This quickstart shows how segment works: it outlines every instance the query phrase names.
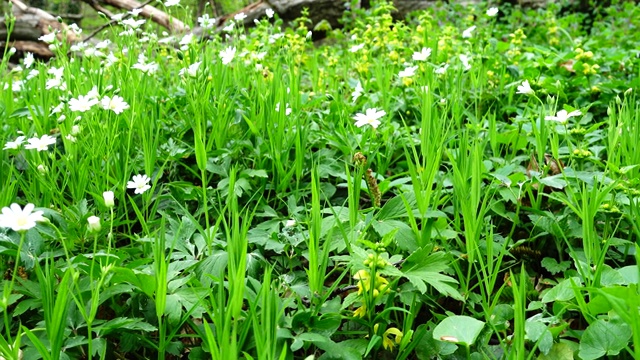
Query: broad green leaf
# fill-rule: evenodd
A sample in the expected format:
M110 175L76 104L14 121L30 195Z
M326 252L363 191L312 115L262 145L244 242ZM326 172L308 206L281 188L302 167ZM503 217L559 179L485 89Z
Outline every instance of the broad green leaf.
M539 181L546 186L547 186L558 189L562 189L567 186L567 182L562 178L563 174L559 174L557 175L540 178Z
M582 281L577 277L571 277L573 278L566 279L559 283L543 295L541 302L546 303L557 301L567 301L573 299L575 296L572 285L571 280L578 286L582 286Z
M409 211L413 208L415 208L416 201L414 193L406 193L401 196L397 196L393 198L386 202L380 210L377 216L377 220L384 220L389 219L406 217ZM407 209L407 204L411 208ZM405 200L408 203L405 205Z
M574 352L572 348L569 344L561 342L562 343L555 343L551 348L548 354L542 354L536 359L541 360L574 360Z
M627 345L631 337L632 333L630 326L624 323L615 323L599 319L587 327L582 336L579 349L579 356L584 360L590 360L597 359L604 356L617 356L623 348Z
M553 344L553 337L550 331L548 330L547 325L540 321L528 319L525 323L525 330L526 338L538 344L538 348L540 349L543 354L548 354Z
M474 344L485 324L484 322L471 317L465 316L455 315L446 318L436 326L433 332L433 338L437 340L470 346Z
M624 285L634 284L638 284L639 273L638 272L638 265L629 265L618 269L618 271L624 280Z

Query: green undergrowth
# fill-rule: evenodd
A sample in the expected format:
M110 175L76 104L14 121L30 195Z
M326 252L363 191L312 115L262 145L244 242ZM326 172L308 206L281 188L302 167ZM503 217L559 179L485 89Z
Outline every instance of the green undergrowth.
M640 6L621 2L583 14L570 12L555 3L538 10L509 7L438 5L400 21L392 17L393 6L376 0L371 9L345 11L342 30L309 23L307 13L290 25L268 12L250 29L243 29L239 15L220 33L207 28L213 19L200 17L207 39L157 34L135 14L108 28L101 43L70 45L48 37L57 56L47 63L25 57L19 67L8 70L9 48L1 64L0 97L0 186L0 270L4 276L0 301L0 355L7 359L445 359L555 359L640 358L640 300L637 268L640 207L640 105L638 98L640 59ZM325 32L329 41L313 44L313 33ZM179 5L168 12L191 13Z

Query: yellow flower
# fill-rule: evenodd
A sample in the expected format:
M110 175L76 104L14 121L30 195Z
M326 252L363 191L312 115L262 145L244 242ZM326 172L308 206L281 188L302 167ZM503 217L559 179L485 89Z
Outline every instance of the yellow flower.
M402 340L403 334L400 330L394 327L391 327L386 330L383 335L383 346L386 350L390 350L391 351L396 346L394 345L399 345ZM392 335L396 337L393 340L389 338Z
M366 307L364 304L358 308L354 311L354 317L358 317L363 318L366 316Z

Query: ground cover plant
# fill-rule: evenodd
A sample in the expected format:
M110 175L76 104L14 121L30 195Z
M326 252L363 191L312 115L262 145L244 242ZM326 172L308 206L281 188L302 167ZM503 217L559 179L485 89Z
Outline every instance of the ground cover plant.
M622 2L584 14L567 12L555 3L537 11L510 7L439 5L403 20L393 20L389 3L378 1L370 9L345 11L342 30L327 30L328 42L314 45L305 16L288 28L269 10L252 30L240 27L241 13L217 34L209 17L197 20L212 36L204 42L189 35L172 39L159 33L134 15L109 28L101 43L69 45L47 37L58 57L45 64L27 54L20 66L8 72L8 48L2 62L0 182L0 269L3 275L0 332L0 355L7 359L315 359L535 359L640 358L638 271L640 140L639 70L640 6Z

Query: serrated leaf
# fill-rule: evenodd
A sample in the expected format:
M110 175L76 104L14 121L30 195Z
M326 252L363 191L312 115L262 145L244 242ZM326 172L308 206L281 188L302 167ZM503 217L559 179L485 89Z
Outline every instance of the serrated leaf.
M157 330L156 327L146 322L141 318L129 318L119 317L111 320L95 328L95 331L99 333L103 336L114 331L118 331L124 329L136 331L141 331L152 332Z
M544 268L550 272L555 275L555 274L566 271L569 267L571 263L569 262L571 261L563 261L559 263L554 259L553 258L545 257L541 262L541 264Z
M402 269L403 276L409 280L421 293L427 292L427 283L443 294L458 300L463 300L462 295L451 285L459 283L456 280L446 275L439 273L449 268L445 253L441 252L431 253L430 249L425 248L421 248L410 255L403 264Z

